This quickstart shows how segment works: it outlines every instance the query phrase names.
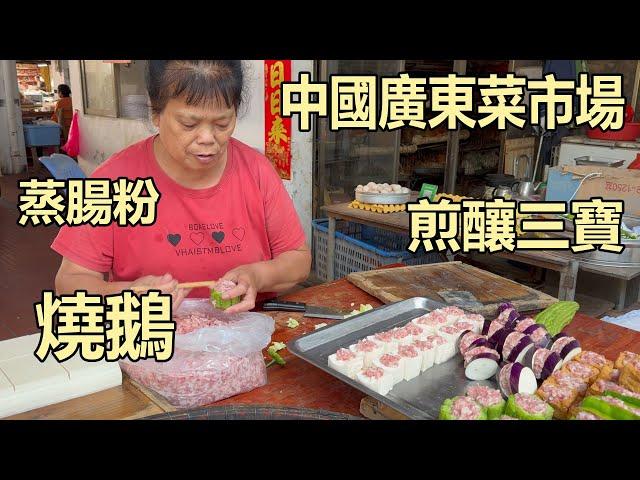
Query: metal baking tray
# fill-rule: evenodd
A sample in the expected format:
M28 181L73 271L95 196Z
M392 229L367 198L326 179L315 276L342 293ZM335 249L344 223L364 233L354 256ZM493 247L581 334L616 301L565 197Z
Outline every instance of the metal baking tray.
M616 168L621 166L624 164L624 160L611 159L607 158L598 157L590 156L582 156L580 157L576 157L574 160L577 166L602 166Z
M347 347L363 338L381 331L405 324L414 318L421 316L445 305L422 297L415 297L375 309L307 334L287 344L290 352L344 382L413 419L437 419L440 407L445 399L464 394L467 388L472 385L486 385L492 388L498 388L494 380L480 381L470 381L465 377L462 357L458 355L446 362L432 367L410 381L402 380L385 397L369 389L358 382L328 367L328 356L343 347Z
M364 203L375 204L402 204L407 203L410 199L410 193L389 193L385 194L379 193L374 193L356 192L355 196L357 201Z

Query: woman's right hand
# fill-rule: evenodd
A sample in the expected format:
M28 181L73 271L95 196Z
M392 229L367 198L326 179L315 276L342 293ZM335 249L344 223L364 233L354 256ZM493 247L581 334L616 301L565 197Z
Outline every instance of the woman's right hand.
M186 297L192 289L188 289L176 288L179 282L168 273L161 276L144 276L139 278L131 283L129 288L141 287L150 290L160 290L163 294L172 294L172 309L175 311Z

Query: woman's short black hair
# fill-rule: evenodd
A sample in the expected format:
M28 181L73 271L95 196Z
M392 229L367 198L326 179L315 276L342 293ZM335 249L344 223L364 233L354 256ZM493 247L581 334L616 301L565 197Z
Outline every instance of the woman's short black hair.
M243 99L244 76L241 60L149 60L147 76L147 88L153 114L161 113L170 99L184 96L187 105L196 105L214 103L226 105L227 109L233 107L237 113Z
M59 96L64 97L69 97L71 94L71 90L69 86L65 84L60 84L57 89Z

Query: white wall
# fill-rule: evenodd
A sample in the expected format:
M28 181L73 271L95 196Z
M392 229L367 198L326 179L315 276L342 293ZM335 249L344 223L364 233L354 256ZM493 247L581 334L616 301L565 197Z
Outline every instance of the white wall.
M313 130L304 133L299 130L299 115L292 117L292 180L284 182L285 186L292 197L305 232L309 246L311 246L312 236L312 197L313 147ZM313 72L314 60L295 60L292 66L292 80L297 80L299 72L304 71Z
M84 115L82 105L82 94L79 61L69 61L72 93L74 108L79 110L79 122L81 134L81 142L79 160L80 165L87 173L91 173L101 163L113 154L157 131L150 121ZM292 141L292 181L284 181L286 189L292 197L309 242L311 241L312 157L312 132L299 132L297 117L293 118L292 124L293 128ZM246 60L247 103L242 107L234 137L264 153L264 64L262 60ZM292 78L296 78L300 70L313 71L313 60L294 61L292 67Z

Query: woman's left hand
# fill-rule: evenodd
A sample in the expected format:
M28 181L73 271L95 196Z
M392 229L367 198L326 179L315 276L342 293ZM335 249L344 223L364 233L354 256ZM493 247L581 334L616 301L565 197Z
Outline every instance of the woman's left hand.
M242 265L226 273L221 280L230 280L237 284L237 286L222 296L226 299L239 296L243 297L241 302L225 310L228 313L238 313L251 310L255 307L255 302L259 288L259 281L257 269L250 265Z

